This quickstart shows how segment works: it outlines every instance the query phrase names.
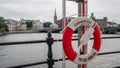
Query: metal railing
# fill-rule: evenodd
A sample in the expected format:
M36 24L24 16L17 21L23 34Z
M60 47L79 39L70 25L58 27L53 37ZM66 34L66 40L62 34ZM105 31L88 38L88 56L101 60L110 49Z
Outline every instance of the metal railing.
M6 46L11 45L22 44L26 44L39 43L46 43L48 41L46 40L35 40L31 41L26 41L14 42L8 42L0 43L0 46L3 46L8 45ZM117 36L113 37L103 37L100 39L113 39L120 38L120 36ZM59 39L55 40L52 41L56 42L61 42L62 40L63 39ZM77 39L71 39L74 41L79 40ZM89 38L92 40L94 38Z
M48 61L42 61L40 62L39 62L27 64L15 66L7 67L10 68L19 68L32 66L44 64L48 64ZM115 54L120 53L120 51L115 51L113 52L108 52L102 53L98 53L99 56L102 55ZM62 59L54 59L53 62L58 62L64 60ZM66 58L64 59L68 60L70 59Z
M28 41L14 42L10 42L0 43L0 46L5 46L12 45L21 44L25 44L38 43L47 43L48 45L48 57L46 61L44 61L33 63L26 64L14 66L8 67L6 68L19 68L32 66L37 65L44 64L48 64L48 68L53 68L54 62L62 61L64 59L53 59L52 56L53 56L52 47L53 42L60 42L63 40L61 39L55 40L50 36L52 36L50 30L48 33L48 38L45 39L47 40L40 40ZM98 55L102 55L115 54L120 53L120 51L112 51L114 52L110 52L98 53ZM102 37L102 39L113 39L120 38L120 36L117 36L113 37ZM77 39L71 39L74 41L79 40ZM64 58L67 60L68 60L68 58ZM92 37L91 39L93 39Z

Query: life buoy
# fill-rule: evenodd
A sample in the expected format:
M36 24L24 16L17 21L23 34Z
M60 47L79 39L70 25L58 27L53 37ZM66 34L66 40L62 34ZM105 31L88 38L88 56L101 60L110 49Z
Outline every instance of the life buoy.
M101 38L100 29L97 23L93 21L93 20L86 17L80 17L73 19L67 26L64 31L63 34L62 42L63 46L63 49L67 57L72 61L78 64L85 64L91 60L96 56L100 49L101 45ZM82 25L89 26L89 29L85 31L85 32L80 40L81 45L85 45L87 43L93 33L94 41L91 52L87 54L83 55L79 55L72 47L72 41L71 43L72 39L72 34L74 33L75 29L76 29L81 26L84 26Z

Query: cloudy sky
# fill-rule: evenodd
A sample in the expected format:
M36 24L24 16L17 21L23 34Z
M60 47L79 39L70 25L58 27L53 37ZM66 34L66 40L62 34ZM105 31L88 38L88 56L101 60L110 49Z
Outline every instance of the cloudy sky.
M2 16L7 19L11 19L20 20L21 18L30 19L38 19L42 21L42 22L45 21L53 21L53 18L55 9L56 7L56 10L58 18L59 20L62 16L62 0L0 0L0 16ZM92 11L93 12L95 16L95 17L99 18L108 17L108 20L111 21L120 23L120 0L88 0L88 13L89 17ZM66 1L67 5L67 9L66 13L67 11L67 16L69 16L73 14L77 14L77 3L73 2Z

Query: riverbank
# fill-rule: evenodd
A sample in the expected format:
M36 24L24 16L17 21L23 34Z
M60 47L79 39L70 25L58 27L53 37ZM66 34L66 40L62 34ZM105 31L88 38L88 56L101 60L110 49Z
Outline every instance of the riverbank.
M15 34L26 33L37 33L37 32L29 30L25 30L27 31L15 31L5 32L8 34Z
M1 36L9 34L25 34L38 33L47 33L49 31L47 30L43 30L37 31L28 30L24 31L14 31L6 32L3 34L4 33L0 33L0 37ZM60 30L53 30L50 32L55 33L60 33ZM118 32L114 34L106 34L109 35L120 35L120 32ZM78 37L78 34L76 32L74 36L73 34L73 37ZM106 35L105 33L104 35Z
M48 29L42 29L44 30L39 30L35 31L31 30L19 31L14 31L4 32L7 34L14 34L27 33L46 33L50 30ZM50 31L53 33L60 33L61 29L51 29Z
M5 31L4 33L0 33L0 36L6 35L7 33Z

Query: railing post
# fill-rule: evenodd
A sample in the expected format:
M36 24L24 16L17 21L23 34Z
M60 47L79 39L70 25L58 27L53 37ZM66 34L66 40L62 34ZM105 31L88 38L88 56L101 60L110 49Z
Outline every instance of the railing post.
M48 33L47 43L48 45L48 55L47 53L48 57L48 60L47 58L48 64L48 68L53 68L54 63L54 59L51 58L53 57L52 50L53 38L52 39L51 35L52 37L51 32L50 30Z

